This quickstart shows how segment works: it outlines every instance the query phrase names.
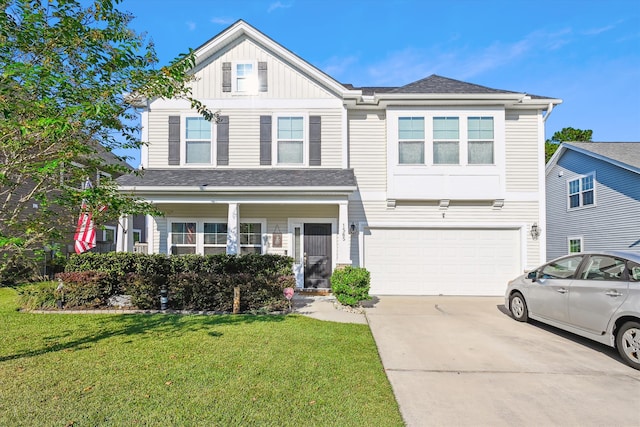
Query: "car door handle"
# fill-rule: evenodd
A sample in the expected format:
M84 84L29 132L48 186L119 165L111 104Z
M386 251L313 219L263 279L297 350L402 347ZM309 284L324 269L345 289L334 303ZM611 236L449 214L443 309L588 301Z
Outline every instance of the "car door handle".
M623 294L615 290L610 290L604 293L606 294L606 295L614 297L622 296Z
M568 292L569 291L565 288L560 288L556 290L559 293L564 294Z

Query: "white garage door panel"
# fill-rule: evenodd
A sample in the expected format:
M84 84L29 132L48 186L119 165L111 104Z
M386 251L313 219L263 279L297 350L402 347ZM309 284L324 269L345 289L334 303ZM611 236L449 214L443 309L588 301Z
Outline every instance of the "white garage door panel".
M428 295L502 295L506 287L506 282L521 273L521 257L520 232L514 229L423 229L371 228L364 233L364 266L371 272L371 294Z

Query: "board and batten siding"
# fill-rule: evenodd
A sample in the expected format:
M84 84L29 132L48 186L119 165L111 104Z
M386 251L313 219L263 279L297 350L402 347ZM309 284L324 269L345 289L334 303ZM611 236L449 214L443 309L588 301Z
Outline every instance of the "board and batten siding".
M342 168L342 111L338 109L286 110L268 110L264 109L236 110L229 109L224 111L224 115L229 117L229 165L224 167L247 168L260 167L260 115L304 114L308 116L317 115L321 116L321 167L330 168ZM177 110L157 110L149 112L149 162L147 168L168 168L168 118L172 115L190 115L197 116L198 113L192 110L181 111ZM184 121L181 119L181 138L184 133ZM309 132L307 119L305 133ZM214 165L202 165L203 169Z
M547 258L551 259L568 254L568 236L583 236L583 250L589 251L608 250L629 250L640 252L640 175L612 164L568 149L561 157L546 177L547 211ZM568 210L568 181L595 171L595 206L572 210Z
M328 99L336 97L296 69L281 60L263 47L243 35L225 50L207 60L198 66L195 73L196 80L193 84L193 96L198 99L227 99L247 97L260 98L289 99ZM229 62L234 63L244 61L267 62L267 91L254 93L250 95L222 91L222 62Z
M507 111L505 117L505 136L506 188L506 192L536 192L540 190L538 183L538 175L539 165L538 161L539 145L539 115L537 111Z
M349 155L349 166L353 169L358 181L358 187L361 192L386 192L386 180L387 178L386 117L384 111L357 111L349 110L348 115Z

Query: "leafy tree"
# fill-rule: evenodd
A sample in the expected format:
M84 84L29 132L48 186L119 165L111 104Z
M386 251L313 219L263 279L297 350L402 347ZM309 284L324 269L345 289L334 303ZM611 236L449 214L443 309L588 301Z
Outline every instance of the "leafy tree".
M561 130L554 133L551 139L546 140L545 145L545 161L548 162L558 148L560 143L573 141L574 142L592 142L592 130L575 129L571 127L566 127Z
M96 0L82 2L74 0L0 0L0 251L7 265L7 254L17 255L72 236L82 200L93 210L96 223L101 224L122 214L153 213L154 208L130 195L119 193L113 180L106 178L92 188L80 190L82 182L100 170L114 177L130 171L123 162L113 161L112 150L138 148L142 144L138 138L138 117L131 99L141 102L157 97L186 99L208 120L215 119L215 114L191 95L189 70L196 64L193 52L181 55L168 65L160 68L153 44L128 27L133 16L117 9L120 0ZM95 208L104 205L109 209L101 213Z

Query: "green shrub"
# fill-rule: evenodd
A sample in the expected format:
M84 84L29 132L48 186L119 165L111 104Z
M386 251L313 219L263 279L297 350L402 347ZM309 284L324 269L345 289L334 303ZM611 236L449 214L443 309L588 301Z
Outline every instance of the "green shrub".
M41 279L35 257L28 257L24 254L15 254L6 252L0 254L0 286L13 286L34 281L35 280Z
M56 301L59 297L56 291L58 284L56 281L46 281L18 287L18 300L21 307L28 310L45 309L49 309L56 308Z
M123 287L123 292L131 297L131 301L132 305L140 309L158 309L160 306L160 289L166 281L166 277L150 274L128 273L125 277L125 281Z
M333 273L330 279L332 291L340 303L345 305L354 306L358 305L360 301L372 299L369 295L370 283L370 273L364 268L347 266L341 269L336 269Z
M111 278L107 273L96 271L85 271L81 272L70 272L60 273L55 277L63 283L62 287L64 306L70 308L97 308L106 306L109 297L114 295Z

